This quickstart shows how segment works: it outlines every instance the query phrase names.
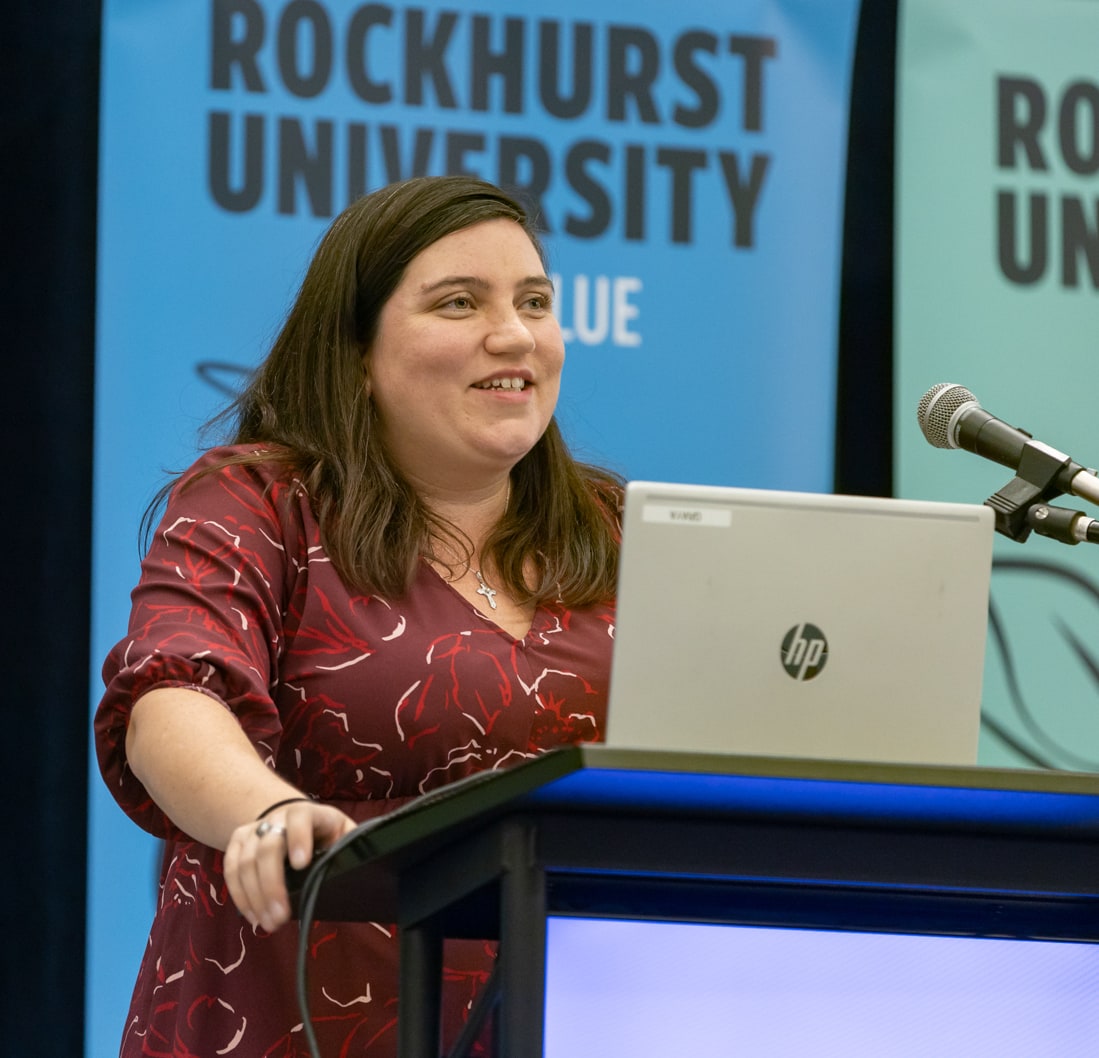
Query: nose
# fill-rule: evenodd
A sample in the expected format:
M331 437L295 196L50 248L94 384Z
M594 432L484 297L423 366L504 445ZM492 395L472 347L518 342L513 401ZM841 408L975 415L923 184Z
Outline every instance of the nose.
M511 354L524 354L532 352L537 344L533 333L527 323L512 306L494 315L491 319L489 330L485 337L485 347L488 352L498 355Z

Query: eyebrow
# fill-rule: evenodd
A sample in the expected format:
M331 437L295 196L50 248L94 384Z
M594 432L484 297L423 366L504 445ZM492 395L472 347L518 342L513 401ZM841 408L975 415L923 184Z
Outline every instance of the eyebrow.
M491 284L482 277L471 275L451 275L421 287L421 294L429 294L443 288L464 286L484 290L490 288ZM531 286L537 286L553 290L553 284L547 275L533 274L522 279L516 285L516 289Z

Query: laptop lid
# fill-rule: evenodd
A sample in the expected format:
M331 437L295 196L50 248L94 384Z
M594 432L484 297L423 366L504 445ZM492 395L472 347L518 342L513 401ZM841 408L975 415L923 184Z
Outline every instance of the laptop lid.
M855 760L972 765L976 760L992 549L993 512L985 506L637 481L627 485L607 734L607 744L622 747Z

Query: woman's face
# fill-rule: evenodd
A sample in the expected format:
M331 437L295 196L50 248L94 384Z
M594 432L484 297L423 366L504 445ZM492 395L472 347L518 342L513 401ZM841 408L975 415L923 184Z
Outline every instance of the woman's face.
M495 218L445 236L415 256L380 314L378 330L366 357L368 382L388 450L400 470L414 482L450 489L473 487L509 470L533 447L548 426L557 401L564 351L560 329L552 310L552 287L533 244L518 222Z

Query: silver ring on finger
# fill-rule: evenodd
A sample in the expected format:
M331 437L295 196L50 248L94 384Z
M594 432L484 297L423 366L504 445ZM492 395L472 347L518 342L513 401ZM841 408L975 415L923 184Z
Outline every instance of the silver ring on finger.
M270 833L275 833L283 837L288 833L286 827L280 824L275 824L268 820L262 820L256 827L255 832L257 837L261 839Z

